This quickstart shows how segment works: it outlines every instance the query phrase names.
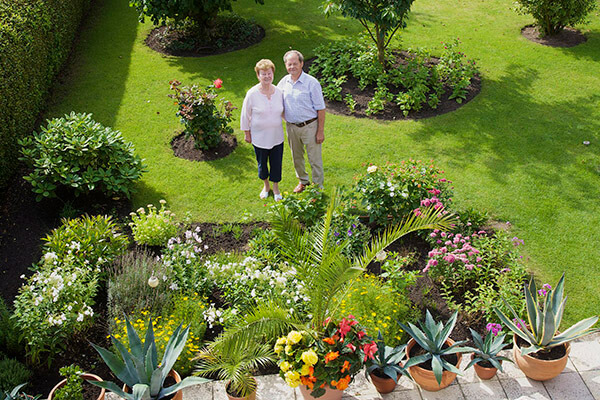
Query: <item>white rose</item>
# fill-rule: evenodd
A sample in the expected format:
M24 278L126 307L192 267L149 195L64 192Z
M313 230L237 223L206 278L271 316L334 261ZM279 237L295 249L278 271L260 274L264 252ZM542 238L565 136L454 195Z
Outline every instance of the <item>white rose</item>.
M372 165L367 168L367 172L369 173L373 173L377 171L378 169L378 167L376 165Z

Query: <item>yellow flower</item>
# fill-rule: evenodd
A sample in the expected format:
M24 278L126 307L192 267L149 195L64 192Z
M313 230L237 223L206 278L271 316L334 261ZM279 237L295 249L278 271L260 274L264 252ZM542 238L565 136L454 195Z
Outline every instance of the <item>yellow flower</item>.
M310 368L311 366L307 364L304 364L301 369L299 374L305 376L310 374Z
M286 345L285 348L285 352L287 355L291 355L293 353L293 349L291 345Z
M297 343L301 341L299 340L302 340L302 336L300 332L294 331L290 331L287 337L287 343L292 345Z
M291 368L291 364L287 361L283 361L280 365L280 367L281 371L286 372Z
M274 348L275 353L278 355L283 351L283 347L280 345L275 345Z
M299 384L300 382L299 377L299 373L296 371L289 371L285 373L285 379L289 386L293 388L295 388L300 385Z
M285 345L287 341L286 337L281 337L277 340L276 344L279 345Z
M303 352L301 356L302 361L309 366L311 366L315 365L318 361L318 357L316 353L311 349L310 350Z

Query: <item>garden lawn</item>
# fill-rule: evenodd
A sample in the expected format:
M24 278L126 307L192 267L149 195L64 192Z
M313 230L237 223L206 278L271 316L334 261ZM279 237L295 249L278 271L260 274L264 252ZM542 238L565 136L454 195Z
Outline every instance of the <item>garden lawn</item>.
M597 11L591 15L591 23L583 28L589 41L572 49L549 48L528 41L520 35L520 29L533 19L513 13L509 0L416 0L407 29L399 36L403 47L426 46L440 53L440 42L459 37L466 55L477 60L483 76L483 90L474 100L454 112L426 120L386 122L327 115L323 152L327 191L336 185L351 184L353 176L364 171L363 163L397 162L406 158L433 159L454 182L457 204L485 210L497 220L510 221L514 235L525 240L526 264L544 282L555 284L563 271L567 272L568 305L565 318L571 322L600 311L600 247L596 245L600 234L600 153L600 18ZM327 19L320 13L321 0L292 1L288 0L268 1L261 7L252 0L240 0L233 5L239 14L253 18L266 29L266 37L260 44L233 53L201 58L164 57L143 45L152 23L138 24L135 11L122 0L97 0L80 38L68 73L63 78L50 103L47 118L73 111L91 112L98 121L122 131L149 166L133 202L137 207L164 198L180 218L189 212L194 221L241 221L246 211L256 219L264 219L272 197L265 202L258 198L261 186L257 176L253 150L239 132L239 109L233 123L240 146L226 159L205 163L192 162L173 157L169 141L182 127L175 115L176 109L168 95L170 79L205 85L220 77L224 82L220 93L240 108L245 92L257 81L252 67L259 58L270 58L277 64L276 81L285 74L281 55L290 48L300 49L309 58L316 45L356 34L361 29L358 23L339 16ZM285 151L282 190L290 192L296 184L289 149Z

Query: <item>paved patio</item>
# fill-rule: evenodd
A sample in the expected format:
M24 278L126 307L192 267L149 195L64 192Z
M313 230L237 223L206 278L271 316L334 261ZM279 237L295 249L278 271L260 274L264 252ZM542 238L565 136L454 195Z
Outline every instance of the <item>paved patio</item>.
M600 400L600 333L578 341L573 342L567 366L561 375L549 381L541 382L530 380L512 363L505 363L504 371L489 381L481 381L475 374L472 368L466 371L450 386L438 392L423 391L404 376L395 391L386 395L379 395L373 385L365 379L364 373L359 374L345 392L344 399L369 400L381 399L390 400L402 399L419 400L449 399L454 400L491 399L495 400L508 399L591 400L595 399ZM258 376L258 399L267 400L303 400L299 390L292 390L278 375ZM184 400L228 400L222 382L212 382L195 386L184 390ZM461 371L468 364L467 357L463 357Z

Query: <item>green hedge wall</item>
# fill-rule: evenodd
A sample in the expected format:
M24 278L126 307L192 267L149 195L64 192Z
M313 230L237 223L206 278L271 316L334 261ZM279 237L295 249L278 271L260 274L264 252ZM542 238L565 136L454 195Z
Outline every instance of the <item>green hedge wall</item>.
M30 133L38 116L44 105L46 96L53 81L69 54L75 34L84 13L89 5L90 0L0 0L0 187L4 187L15 169L18 154L17 139Z

